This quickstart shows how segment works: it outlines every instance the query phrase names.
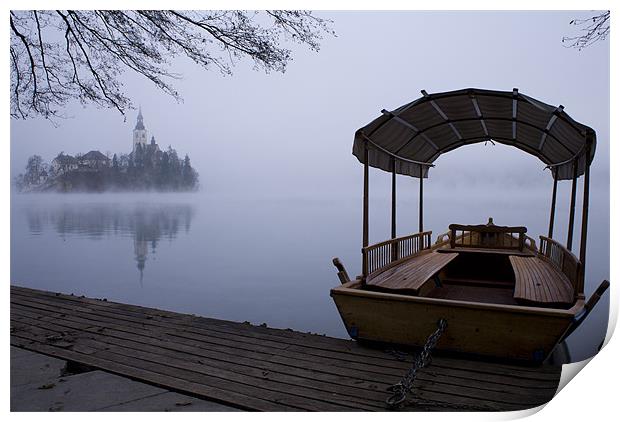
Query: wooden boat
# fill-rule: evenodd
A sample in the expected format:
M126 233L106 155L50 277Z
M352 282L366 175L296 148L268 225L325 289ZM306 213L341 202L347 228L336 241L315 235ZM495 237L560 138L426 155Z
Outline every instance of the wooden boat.
M597 139L594 130L573 120L559 107L551 106L519 93L516 89L511 92L467 89L431 95L422 90L423 97L391 112L383 110L381 116L356 132L353 153L364 166L362 274L352 281L338 258L334 259L342 285L330 291L350 337L359 340L421 347L440 319L446 319L448 327L436 346L442 350L504 359L540 362L584 320L610 284L605 280L589 300L585 302L584 289L589 194L589 173ZM423 230L423 182L436 159L442 154L464 145L489 140L511 145L540 158L552 172L553 188L548 236L540 236L538 246L525 227L497 226L490 218L487 224L473 225L453 224L433 242L432 232ZM379 168L392 173L392 226L391 239L372 245L368 241L368 167ZM419 232L403 237L396 237L396 174L420 178ZM561 180L572 180L569 228L566 245L562 245L553 235L557 184ZM572 251L577 178L583 175L585 180L579 258Z

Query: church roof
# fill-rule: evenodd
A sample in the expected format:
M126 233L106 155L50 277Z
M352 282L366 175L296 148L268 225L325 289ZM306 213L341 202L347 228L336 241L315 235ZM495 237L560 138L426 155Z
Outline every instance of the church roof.
M63 154L61 153L53 160L60 164L65 165L77 163L77 159L70 155Z
M137 121L134 130L145 130L145 127L143 123L143 117L141 112L141 108L140 107L139 113L137 117Z
M99 151L93 151L95 150L91 151L90 151L81 157L84 160L98 160L100 161L105 160L109 160L106 156Z

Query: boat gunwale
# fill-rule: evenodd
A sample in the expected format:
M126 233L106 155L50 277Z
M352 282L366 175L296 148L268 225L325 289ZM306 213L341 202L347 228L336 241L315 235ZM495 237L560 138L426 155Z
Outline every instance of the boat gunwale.
M446 299L422 297L366 290L362 290L353 286L360 286L359 281L355 280L340 286L335 287L330 290L330 295L333 299L335 295L342 295L355 296L373 300L388 301L392 302L396 301L432 305L464 308L481 310L507 312L525 314L533 314L537 315L561 318L574 318L585 306L585 299L578 299L572 307L568 309L547 308L524 305L510 305Z

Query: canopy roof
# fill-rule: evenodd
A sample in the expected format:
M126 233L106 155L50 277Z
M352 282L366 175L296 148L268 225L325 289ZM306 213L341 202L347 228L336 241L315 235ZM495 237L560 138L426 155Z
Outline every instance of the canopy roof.
M522 94L516 88L512 91L495 91L471 88L455 91L432 94L422 91L423 97L391 111L382 110L382 115L357 131L354 138L353 153L360 162L364 163L364 144L368 143L368 165L391 172L394 163L396 173L416 177L428 177L428 169L440 155L464 145L491 140L516 147L537 157L553 170L552 174L559 180L571 179L573 175L573 162L578 159L578 177L585 172L585 146L588 139L592 142L589 160L594 158L596 139L595 130L575 121L563 111L563 106L552 106Z

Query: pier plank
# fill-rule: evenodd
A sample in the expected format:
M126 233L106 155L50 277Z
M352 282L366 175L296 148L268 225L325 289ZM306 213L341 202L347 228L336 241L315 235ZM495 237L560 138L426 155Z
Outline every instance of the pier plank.
M178 317L174 322L176 328L180 327L177 321L185 321L181 325L196 328L205 328L227 334L238 334L256 339L264 338L302 346L307 348L306 353L312 354L326 351L341 352L346 360L350 360L351 353L367 361L372 358L381 359L381 363L373 362L373 364L390 367L392 365L399 369L403 366L400 363L384 352L360 346L356 342L314 335L301 333L290 330L277 329L206 318L174 313L131 305L127 305L93 299L88 299L65 295L58 295L48 292L41 292L46 296L53 300L76 302L82 304L86 303L95 307L106 309L116 315L127 315L122 311L126 308L137 308L149 320L144 323L158 323L158 316L171 314ZM474 370L478 369L483 372L489 370L494 373L503 372L512 377L517 376L532 377L536 379L543 379L541 374L550 373L551 379L555 379L557 372L555 368L519 366L507 365L486 362L482 367L473 361L451 358L447 360L438 355L433 361L452 368L462 367L467 370ZM132 309L128 315L133 316L140 315ZM22 288L15 292L15 295L22 294ZM23 289L27 291L31 289Z
M212 400L224 403L234 402L237 407L248 410L269 411L292 411L297 409L276 403L266 401L234 392L215 389L202 384L160 374L156 372L147 371L117 362L94 357L89 354L81 353L49 345L32 338L11 335L11 345L66 360L77 362L104 370L109 372L145 382L161 387L184 392L203 397L207 397Z
M11 344L30 350L78 362L149 383L249 410L285 411L315 410L328 411L384 410L385 388L399 380L411 364L381 350L361 346L354 342L317 335L181 314L167 311L11 286ZM530 408L544 403L552 398L559 382L561 369L556 367L527 367L437 356L430 366L420 372L406 410L512 410Z
M357 359L351 363L350 355L325 352L327 356L323 353L316 354L316 350L310 350L311 354L299 348L300 353L296 353L294 346L289 346L286 354L302 362L317 362L324 365L330 365L337 364L341 367L376 373L382 375L389 373L399 377L408 367L408 363L400 362L394 359L370 362L365 359ZM200 332L187 333L177 328L173 331L160 333L163 337L172 336L178 341L199 339L206 343L213 343L225 346L231 346L230 338L216 332L214 337L211 332L207 337L204 331ZM117 315L107 314L111 317L100 316L94 313L80 314L78 309L62 306L64 312L75 311L78 318L84 318L92 322L118 323L113 319ZM273 350L262 347L261 343L244 339L243 341L232 345L238 349L254 351L270 352ZM534 374L527 372L523 377L549 381L551 385L555 385L556 376L547 374ZM131 333L144 328L140 325L136 325L135 321L124 321L128 325L104 325L110 328L126 329L128 327L133 327ZM515 383L521 380L521 374L514 375L514 368L511 377ZM51 310L55 308L37 304L36 306ZM377 365L387 367L377 372ZM394 363L393 367L382 362ZM17 305L22 299L15 299ZM442 367L440 362L436 367ZM393 382L391 379L384 382ZM484 378L484 372L480 375Z
M104 335L91 335L89 339L80 335L79 344L83 347L87 347L93 350L92 355L99 356L114 353L119 355L118 359L122 359L126 362L135 358L165 366L190 371L224 380L237 382L243 385L263 388L270 391L288 393L327 402L325 408L333 411L344 410L343 406L351 410L359 409L368 410L380 410L380 405L375 403L380 403L380 397L376 392L372 393L359 389L353 393L349 389L335 388L330 384L305 380L301 382L295 377L288 377L253 368L246 367L238 371L239 365L221 364L214 360L198 359L190 354L178 353L165 353L159 348L128 341L111 343ZM25 326L27 321L21 319L21 326L31 333L35 332L44 338L54 332L48 328L53 325L34 321L31 326ZM19 323L15 323L15 327L21 327Z
M15 287L11 294L20 295L33 295L39 299L43 297L64 301L77 302L83 305L106 309L118 315L140 316L154 322L161 321L174 323L176 327L186 326L199 328L205 326L212 330L220 331L226 333L234 332L254 338L266 338L303 346L313 349L326 350L344 353L348 359L352 354L363 358L376 358L384 360L379 366L389 366L394 362L397 368L401 367L397 361L383 351L358 345L356 342L289 330L258 326L248 324L184 314L180 314L168 311L107 301L41 291L20 287ZM467 370L474 370L478 368L482 371L490 370L494 373L504 370L507 375L513 376L522 374L527 377L529 372L533 378L540 378L539 374L550 373L554 378L557 374L557 368L549 367L535 367L506 365L488 362L483 367L473 361L452 358L444 359L440 356L435 356L434 361L453 367L462 367Z
M464 388L473 388L488 390L488 399L495 398L501 401L514 402L527 402L527 399L536 399L540 392L532 392L531 389L510 387L478 381L473 382L455 377L433 373L432 376L422 373L419 380L434 384L446 384L442 388L457 386L461 387L461 393L465 392ZM385 396L383 392L388 385L381 385L381 392L377 392L376 384L371 395L359 388L347 388L344 392L347 396L347 400L357 401L361 398L374 400L378 402ZM304 386L309 386L322 390L335 391L332 385L325 383L318 383L312 380L305 379L301 380L293 377L284 378L276 375L273 379L277 379L285 383L298 384ZM147 346L146 348L158 354L169 356L182 357L187 361L196 361L196 355L185 354L176 350L166 353L166 349ZM145 348L143 344L131 342L122 342L123 345L137 350ZM46 324L40 321L32 321L34 325L56 328L53 324ZM110 342L110 336L95 335L102 341ZM246 367L241 369L242 373L252 372L251 368ZM264 378L264 373L256 371L258 378ZM217 366L217 361L210 361L209 364ZM336 391L342 392L342 388L336 385ZM554 389L549 389L548 394L553 394ZM475 396L480 392L477 390L471 394ZM399 380L395 377L392 383ZM231 369L225 365L224 369ZM18 321L24 320L17 317ZM72 331L69 335L75 335Z

